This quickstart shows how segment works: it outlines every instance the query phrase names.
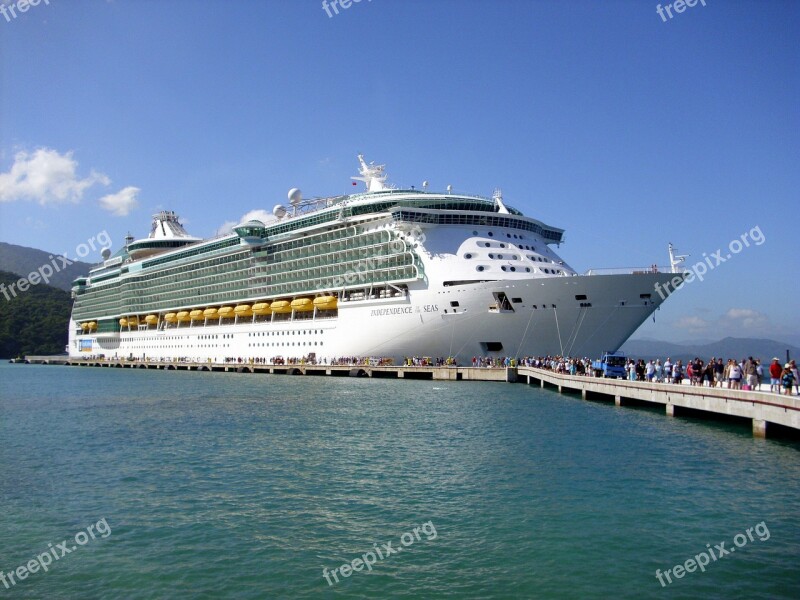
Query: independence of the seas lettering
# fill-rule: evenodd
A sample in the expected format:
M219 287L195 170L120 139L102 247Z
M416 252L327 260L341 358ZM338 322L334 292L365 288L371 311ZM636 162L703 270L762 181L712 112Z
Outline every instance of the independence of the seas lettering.
M411 314L415 312L419 313L423 312L427 313L440 311L438 305L433 304L429 305L417 306L415 311L413 307L401 307L391 308L375 309L371 310L370 316L385 316L403 314Z

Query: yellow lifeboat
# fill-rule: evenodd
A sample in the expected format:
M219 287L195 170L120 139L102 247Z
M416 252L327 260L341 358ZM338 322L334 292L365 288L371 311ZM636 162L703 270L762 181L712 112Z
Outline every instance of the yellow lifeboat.
M204 318L209 319L214 319L218 318L218 310L215 308L208 308L203 311L203 314Z
M131 326L137 326L139 325L139 321L138 317L134 316L128 318L128 325Z
M172 313L168 313L164 315L164 320L169 323L173 323L178 321L177 314L173 312Z
M239 305L235 307L234 312L237 317L250 317L254 314L252 309L250 305Z
M230 306L222 306L218 311L218 318L233 318L234 314L234 308Z
M119 324L123 327L127 327L128 325L128 319L124 318L120 318L122 319L119 319Z
M269 315L273 312L270 306L270 303L264 302L260 302L252 305L252 310L253 314L258 315Z
M296 298L291 303L291 308L299 312L304 312L313 310L314 306L313 301L309 298Z
M332 310L337 308L338 304L337 297L333 296L321 296L314 299L313 303L316 308L320 310Z
M88 330L89 326L89 322L85 322L80 324L81 329L85 331Z
M179 311L176 316L176 320L179 322L186 322L190 320L190 313L187 311ZM166 318L170 317L169 316L168 314Z
M196 310L192 310L190 313L190 319L193 321L200 320L204 320L203 311L198 309Z
M270 307L271 311L279 314L286 313L290 313L292 309L291 302L284 300L278 300L271 302Z
M152 315L147 315L144 320L147 324L152 325L157 324L158 322L158 318L156 315L150 314Z
M92 331L96 329L97 327L97 323L93 321L88 323L87 324L87 329L90 331Z

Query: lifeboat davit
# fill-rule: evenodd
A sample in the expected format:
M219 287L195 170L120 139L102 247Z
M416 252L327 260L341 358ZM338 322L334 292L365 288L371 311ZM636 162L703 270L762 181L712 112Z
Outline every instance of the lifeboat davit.
M277 313L281 314L286 313L290 313L292 309L291 302L284 300L279 300L277 301L273 301L270 305L271 311Z
M309 298L296 298L291 303L291 308L296 311L301 312L312 311L314 307L313 301Z
M235 307L234 312L237 317L252 317L254 313L250 305L239 305Z
M128 317L128 325L131 326L137 326L139 325L139 321L138 317L134 316L132 317Z
M333 296L321 296L314 299L313 303L316 308L320 310L332 310L337 308L338 304L337 297Z
M258 315L271 315L272 311L270 303L266 302L260 302L252 305L252 310L253 314Z

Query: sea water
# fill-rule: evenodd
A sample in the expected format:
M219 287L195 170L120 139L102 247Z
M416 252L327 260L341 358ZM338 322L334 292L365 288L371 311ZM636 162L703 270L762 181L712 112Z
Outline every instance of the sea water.
M800 598L800 448L795 443L753 438L749 426L666 417L661 410L615 407L520 384L391 380L2 364L0 374L0 565L10 587L0 584L0 598Z

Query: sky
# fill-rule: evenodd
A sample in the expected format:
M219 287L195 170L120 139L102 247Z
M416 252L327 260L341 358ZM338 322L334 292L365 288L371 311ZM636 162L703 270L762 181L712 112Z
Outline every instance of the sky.
M307 197L352 193L350 177L357 174L357 154L386 165L390 183L403 188L429 180L431 189L488 195L501 187L505 202L546 223L567 230L559 254L576 270L666 265L668 242L688 256L687 265L705 264L707 272L673 294L633 337L677 341L761 336L800 344L798 255L800 175L800 2L772 0L704 0L679 12L651 0L365 0L325 7L318 0L43 0L21 13L10 0L0 0L6 10L0 17L0 240L73 256L82 243L106 231L118 249L127 233L145 237L154 211L176 210L191 234L206 237L252 213L269 212L295 186Z

